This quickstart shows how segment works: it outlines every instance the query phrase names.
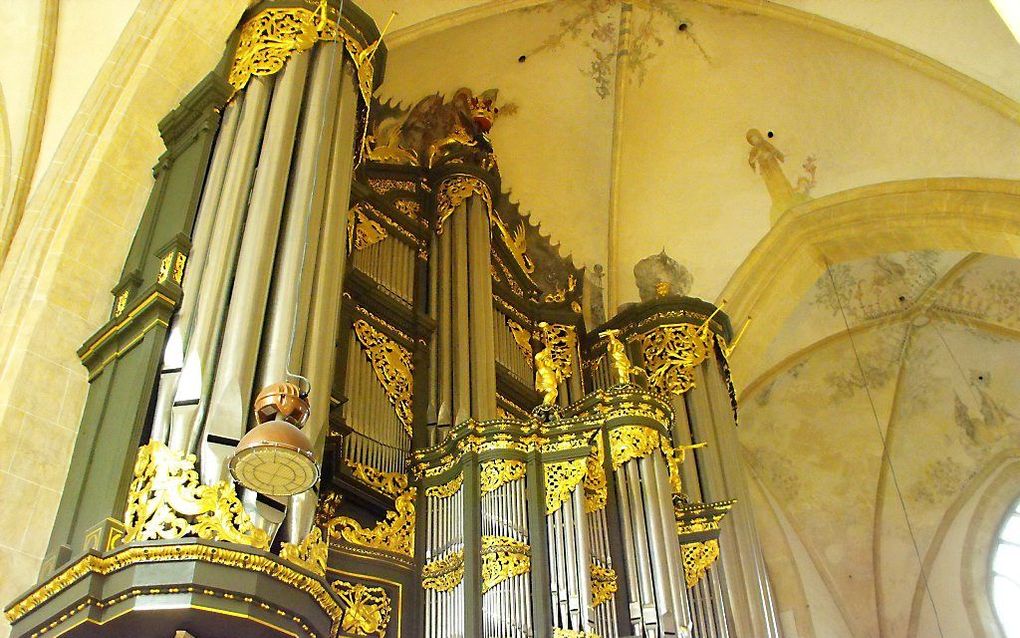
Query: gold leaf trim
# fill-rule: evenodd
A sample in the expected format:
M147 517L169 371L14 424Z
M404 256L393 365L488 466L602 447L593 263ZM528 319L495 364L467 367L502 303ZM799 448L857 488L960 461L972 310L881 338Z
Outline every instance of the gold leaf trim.
M659 393L680 396L695 386L694 369L704 361L709 351L708 341L710 334L706 323L703 328L690 324L676 324L662 325L646 333L643 338L643 355L650 387Z
M607 500L607 479L604 467L604 449L601 434L596 436L596 442L591 454L586 458L586 474L584 479L585 513L591 513L599 511L605 507Z
M11 606L4 615L8 623L14 623L85 576L93 574L104 576L130 566L140 564L187 561L191 560L227 566L264 574L278 581L310 595L324 612L336 623L341 618L341 609L324 584L318 579L299 572L271 557L228 548L198 544L138 547L124 547L109 556L86 555Z
M367 248L387 238L388 234L386 230L382 225L365 215L359 204L349 211L348 220L348 255L354 251Z
M591 563L591 576L592 606L596 607L611 600L618 589L616 572L611 568L600 565L596 563Z

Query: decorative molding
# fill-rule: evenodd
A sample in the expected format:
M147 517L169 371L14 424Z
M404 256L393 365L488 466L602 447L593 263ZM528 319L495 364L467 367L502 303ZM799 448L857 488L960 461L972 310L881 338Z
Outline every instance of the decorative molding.
M569 499L572 493L577 486L585 477L588 462L586 456L578 459L548 463L544 463L546 515L550 515L557 511L565 501Z
M406 491L408 487L408 479L406 474L398 472L384 472L373 467L356 462L349 462L348 464L352 471L353 476L370 487L391 498L395 498Z
M660 448L660 434L654 427L633 425L617 427L609 431L609 437L610 451L613 469L617 470L625 463L631 460L645 457Z
M443 592L452 590L462 582L464 573L464 549L458 549L444 557L430 561L424 565L421 575L423 588Z
M461 488L464 478L462 472L444 484L433 486L426 488L425 493L427 497L444 499L452 496Z
M280 552L280 557L320 576L325 576L328 554L328 545L323 539L321 530L314 526L307 536L298 544L283 542Z

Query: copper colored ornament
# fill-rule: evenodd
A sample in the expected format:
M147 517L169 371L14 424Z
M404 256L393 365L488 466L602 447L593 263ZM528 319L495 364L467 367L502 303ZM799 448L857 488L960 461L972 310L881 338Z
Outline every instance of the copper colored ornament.
M301 390L295 383L283 382L267 386L259 394L254 403L255 416L258 423L263 423L273 420L282 420L301 428L308 419L310 408L308 402Z

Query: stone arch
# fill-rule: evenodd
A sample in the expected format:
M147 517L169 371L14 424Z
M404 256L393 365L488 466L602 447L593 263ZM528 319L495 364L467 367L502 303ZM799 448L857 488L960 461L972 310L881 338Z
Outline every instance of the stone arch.
M976 178L943 178L889 182L857 188L812 200L787 211L747 257L729 281L718 301L728 301L726 310L737 324L747 317L753 318L739 347L732 354L733 369L743 371L738 378L753 379L766 348L805 293L829 265L892 252L926 249L975 252L1020 258L1020 181Z

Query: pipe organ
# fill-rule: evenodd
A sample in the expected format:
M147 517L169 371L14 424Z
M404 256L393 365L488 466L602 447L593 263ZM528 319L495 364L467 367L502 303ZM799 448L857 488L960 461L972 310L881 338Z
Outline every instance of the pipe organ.
M486 136L496 117L495 94L460 89L449 101L434 95L408 110L371 102L378 44L355 27L368 19L347 1L341 15L332 1L272 0L253 5L228 48L230 89L200 173L194 221L160 258L156 292L173 302L169 331L155 347L147 393L137 398L146 425L130 431L139 459L120 459L130 480L128 514L102 513L89 537L87 570L60 548L50 566L101 579L136 562L195 560L225 571L219 582L247 583L238 573L257 573L258 591L220 596L211 585L126 586L138 596L203 596L174 603L193 609L231 608L230 617L257 619L255 635L364 636L383 638L626 638L780 636L742 475L735 405L726 357L732 338L728 317L708 302L669 294L625 307L599 327L585 322L584 273L543 237L502 191L496 154ZM278 456L302 436L322 469L317 487L293 496L263 494L233 483L227 469L238 445L254 444L267 484L297 470ZM277 424L289 439L250 441L256 421L248 406L259 393L259 429L265 424L266 386L279 389ZM9 608L16 635L32 635L39 612L55 594L33 595ZM134 613L160 632L181 619L156 598L150 614L142 603ZM98 375L89 401L104 401L121 386ZM63 505L72 517L95 516L82 497ZM139 311L118 296L110 325ZM148 225L169 214L156 189ZM152 253L150 234L139 233L139 254ZM304 433L293 434L310 412Z

